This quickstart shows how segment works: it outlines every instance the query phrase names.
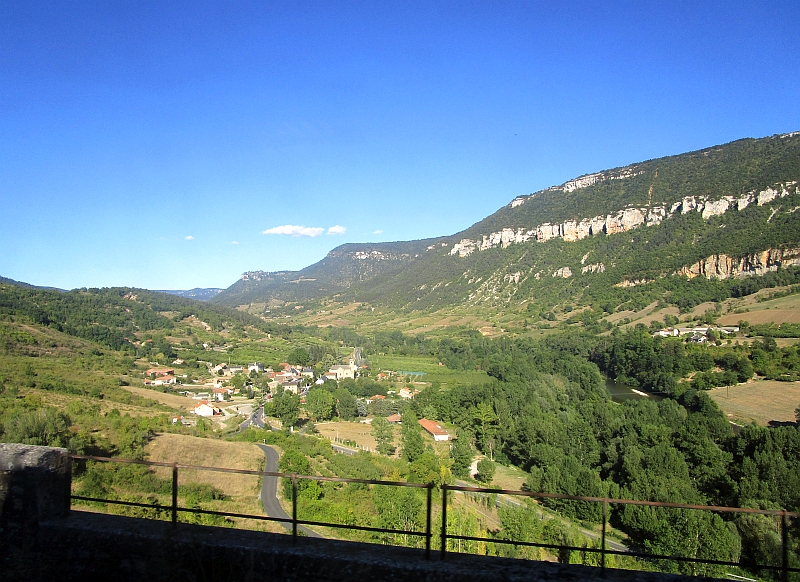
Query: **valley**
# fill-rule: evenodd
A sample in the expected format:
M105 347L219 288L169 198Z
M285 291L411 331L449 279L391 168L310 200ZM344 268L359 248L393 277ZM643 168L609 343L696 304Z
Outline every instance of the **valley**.
M249 271L227 289L163 293L127 287L62 291L1 280L0 285L0 440L67 447L72 453L259 470L265 459L259 443L281 451L279 470L284 473L446 485L456 482L550 493L710 505L800 510L800 256L800 135L788 134L730 144L590 174L513 201L461 233L420 241L343 245L300 272ZM779 561L774 543L780 527L769 520L629 505L610 508L617 545L635 551L741 563L736 575L770 577L752 565L759 560ZM596 505L552 498L535 503L490 503L487 497L457 496L451 523L466 535L496 540L483 543L450 542L454 551L593 564L594 554L575 551L558 554L499 543L515 537L577 547L596 547L601 516ZM419 547L422 540L368 529L423 528L424 490L393 493L374 485L303 481L297 492L301 519L361 526L366 530L323 529L325 536ZM84 501L84 509L163 518L171 487L168 470L87 462L76 465L74 491L84 496L146 503L143 509ZM259 477L185 471L179 494L181 503L209 511L262 515ZM616 555L614 566L716 576L729 572L712 563L694 565ZM285 531L278 524L209 514L185 514L180 518L205 524ZM791 522L788 555L794 565L800 560L800 525ZM279 481L279 498L291 499L291 485Z

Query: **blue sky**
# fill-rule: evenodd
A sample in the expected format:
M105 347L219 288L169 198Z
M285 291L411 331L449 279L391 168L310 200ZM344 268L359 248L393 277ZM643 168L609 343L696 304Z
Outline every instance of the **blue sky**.
M455 233L482 219L515 198L586 173L739 139L800 130L800 52L797 48L800 5L796 2L335 2L142 2L0 1L0 276L63 288L125 285L157 289L229 286L246 270L299 269L315 262L340 243L418 239Z

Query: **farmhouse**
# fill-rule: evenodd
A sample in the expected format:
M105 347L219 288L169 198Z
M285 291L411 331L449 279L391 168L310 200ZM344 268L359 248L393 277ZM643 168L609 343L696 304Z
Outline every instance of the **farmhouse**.
M426 431L432 435L435 441L448 441L450 437L449 433L435 421L427 419L421 419L417 421Z
M176 377L169 375L162 375L152 379L145 379L144 384L148 386L157 386L175 384L176 382Z
M403 387L404 388L401 388L398 394L401 398L406 399L410 399L414 397L414 396L420 392L416 389L412 391L407 388Z
M228 388L224 388L220 387L221 388L214 388L212 392L216 401L224 401L226 395L230 395L232 393L232 389Z

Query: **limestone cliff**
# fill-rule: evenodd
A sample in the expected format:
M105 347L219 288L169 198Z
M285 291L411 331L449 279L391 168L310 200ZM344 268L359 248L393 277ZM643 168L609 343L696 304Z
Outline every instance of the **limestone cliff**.
M529 229L520 228L516 229L507 228L481 236L479 240L465 238L454 244L449 254L465 257L476 251L482 251L499 246L504 249L510 245L531 241L542 242L559 238L571 243L601 233L609 235L629 231L638 227L656 225L678 213L699 212L705 220L732 210L741 211L754 202L761 206L794 193L800 193L796 180L767 187L763 190L750 192L738 197L726 196L716 199L695 196L685 197L669 206L633 207L625 208L607 215L571 220L558 224L544 223ZM573 180L558 188L568 191L586 187L604 179L620 179L636 174L632 169L630 173L607 177L596 174ZM518 207L531 197L518 197L510 203L511 208Z
M691 278L702 276L708 279L717 279L740 278L757 275L762 275L768 272L795 265L800 265L800 247L790 249L770 249L749 255L740 259L735 259L724 254L715 254L678 270L676 274Z

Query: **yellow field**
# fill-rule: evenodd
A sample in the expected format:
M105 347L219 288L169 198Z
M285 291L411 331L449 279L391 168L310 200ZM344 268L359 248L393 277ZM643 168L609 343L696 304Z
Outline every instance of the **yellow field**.
M357 443L361 447L372 451L376 450L377 443L371 435L372 427L368 424L357 422L330 422L317 424L316 427L320 434L326 438L331 439L337 437L341 440L349 440ZM395 446L399 446L399 441L397 437L399 433L399 427L395 427Z
M264 453L253 443L239 443L174 434L161 434L148 444L146 448L148 460L162 462L174 462L201 466L255 470L262 470L264 465ZM261 481L260 476L235 474L210 471L195 471L183 469L178 472L181 484L191 482L208 484L222 491L229 499L215 503L215 509L228 512L261 515L265 514L259 500ZM286 532L279 524L272 522L264 522L235 518L237 527L267 531ZM156 471L162 478L169 478L171 469L159 467Z
M751 324L779 323L800 323L800 294L795 294L784 297L769 300L759 303L758 299L776 292L776 289L764 289L755 294L741 300L731 300L727 302L733 310L748 310L741 313L727 313L718 319L718 323L722 325L735 325L741 320L747 321Z
M509 490L521 490L527 476L527 473L516 467L511 466L507 467L496 463L496 471L491 486Z
M786 422L795 420L794 410L800 405L800 382L784 382L760 380L753 381L728 388L722 387L710 391L710 395L730 420L747 422L754 421L761 425L766 425L771 421Z
M193 412L196 401L186 397L173 394L164 393L146 388L133 386L122 387L135 395L154 400L162 404L184 412Z

